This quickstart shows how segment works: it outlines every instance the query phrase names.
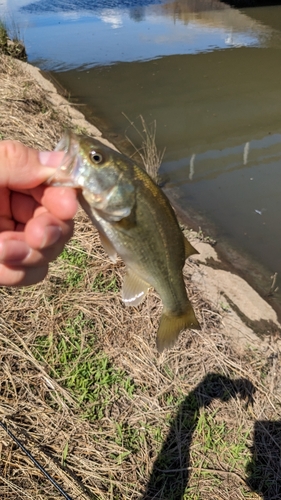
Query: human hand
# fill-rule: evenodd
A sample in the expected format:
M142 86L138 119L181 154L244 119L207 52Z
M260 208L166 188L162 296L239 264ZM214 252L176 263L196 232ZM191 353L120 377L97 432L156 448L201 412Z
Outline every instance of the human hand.
M15 141L0 141L0 286L25 286L39 282L47 275L49 262L53 261L61 252L65 244L73 234L73 218L77 209L76 191L71 188L46 186L42 184L54 173L54 169L59 165L64 153L59 152L41 153Z

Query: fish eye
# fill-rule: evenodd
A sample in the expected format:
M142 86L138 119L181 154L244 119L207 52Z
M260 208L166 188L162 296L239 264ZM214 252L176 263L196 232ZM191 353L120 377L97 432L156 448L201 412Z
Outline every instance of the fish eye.
M89 156L91 161L92 161L96 164L99 164L103 162L104 160L103 155L99 152L94 150L90 152Z

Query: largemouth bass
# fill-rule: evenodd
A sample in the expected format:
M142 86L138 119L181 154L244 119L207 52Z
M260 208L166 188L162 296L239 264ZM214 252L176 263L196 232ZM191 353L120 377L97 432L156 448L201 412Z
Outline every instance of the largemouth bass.
M65 152L64 160L49 183L56 185L63 185L78 188L78 197L81 205L99 231L101 241L105 250L114 262L118 254L127 266L122 291L122 299L126 305L137 306L144 299L150 285L157 291L163 301L163 311L157 334L157 347L160 352L172 346L183 329L200 327L186 292L182 271L186 258L197 252L183 235L168 199L147 173L130 159L93 138L67 133L59 143L56 150Z

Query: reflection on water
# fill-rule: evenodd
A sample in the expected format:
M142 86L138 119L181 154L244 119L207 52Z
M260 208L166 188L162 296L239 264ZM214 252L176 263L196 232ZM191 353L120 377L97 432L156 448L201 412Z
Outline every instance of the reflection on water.
M167 162L164 169L173 174L173 185L180 186L181 197L179 201L182 206L191 203L193 208L207 215L220 229L218 233L220 238L225 237L239 244L258 259L266 263L272 272L277 269L280 273L280 225L281 199L278 188L281 184L281 134L274 134L221 150L209 150L197 155L193 154L188 158L182 159L178 162Z
M140 7L160 3L164 0L90 0L40 0L40 1L28 3L22 7L22 10L30 13L57 12L68 12L72 11L77 12L85 10L88 11L95 11L99 9L109 9L132 8L135 6Z
M165 0L68 0L44 0L33 2L26 0L8 0L0 9L0 16L5 16L7 21L16 17L20 30L23 34L30 61L46 70L62 71L71 68L87 68L124 61L128 62L155 59L166 55L181 54L192 54L234 47L249 46L281 46L279 31L271 29L237 10L232 9L217 0L184 0L173 2Z
M281 121L281 64L281 7L257 8L243 11L235 10L216 0L136 1L64 1L60 0L32 2L25 0L6 1L6 7L16 12L22 28L30 60L44 69L54 70L57 78L80 105L87 104L87 113L97 118L115 133L123 137L126 130L131 133L130 127L123 114L134 120L141 114L148 123L156 118L157 125L157 142L160 148L167 148L161 171L168 175L180 198L182 206L189 210L189 206L216 224L219 242L224 238L239 245L265 264L270 272L281 272L281 237L279 218L281 199L279 192L281 177Z
M218 150L210 150L197 154L193 153L189 157L181 159L177 161L166 161L162 167L162 171L169 174L169 178L173 179L170 184L178 187L191 181L195 182L199 182L204 179L209 180L215 179L223 173L233 172L239 170L243 170L243 176L247 168L254 168L266 165L267 170L272 163L277 163L281 157L281 134L271 134L261 139L248 141L246 143L231 147Z

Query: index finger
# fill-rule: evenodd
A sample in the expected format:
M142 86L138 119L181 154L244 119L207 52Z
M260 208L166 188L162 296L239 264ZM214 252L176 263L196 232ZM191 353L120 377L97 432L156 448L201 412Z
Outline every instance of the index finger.
M57 217L61 220L68 220L73 218L78 208L77 193L73 188L67 187L58 187L44 186L43 190L42 195L37 201L43 205L49 212Z

